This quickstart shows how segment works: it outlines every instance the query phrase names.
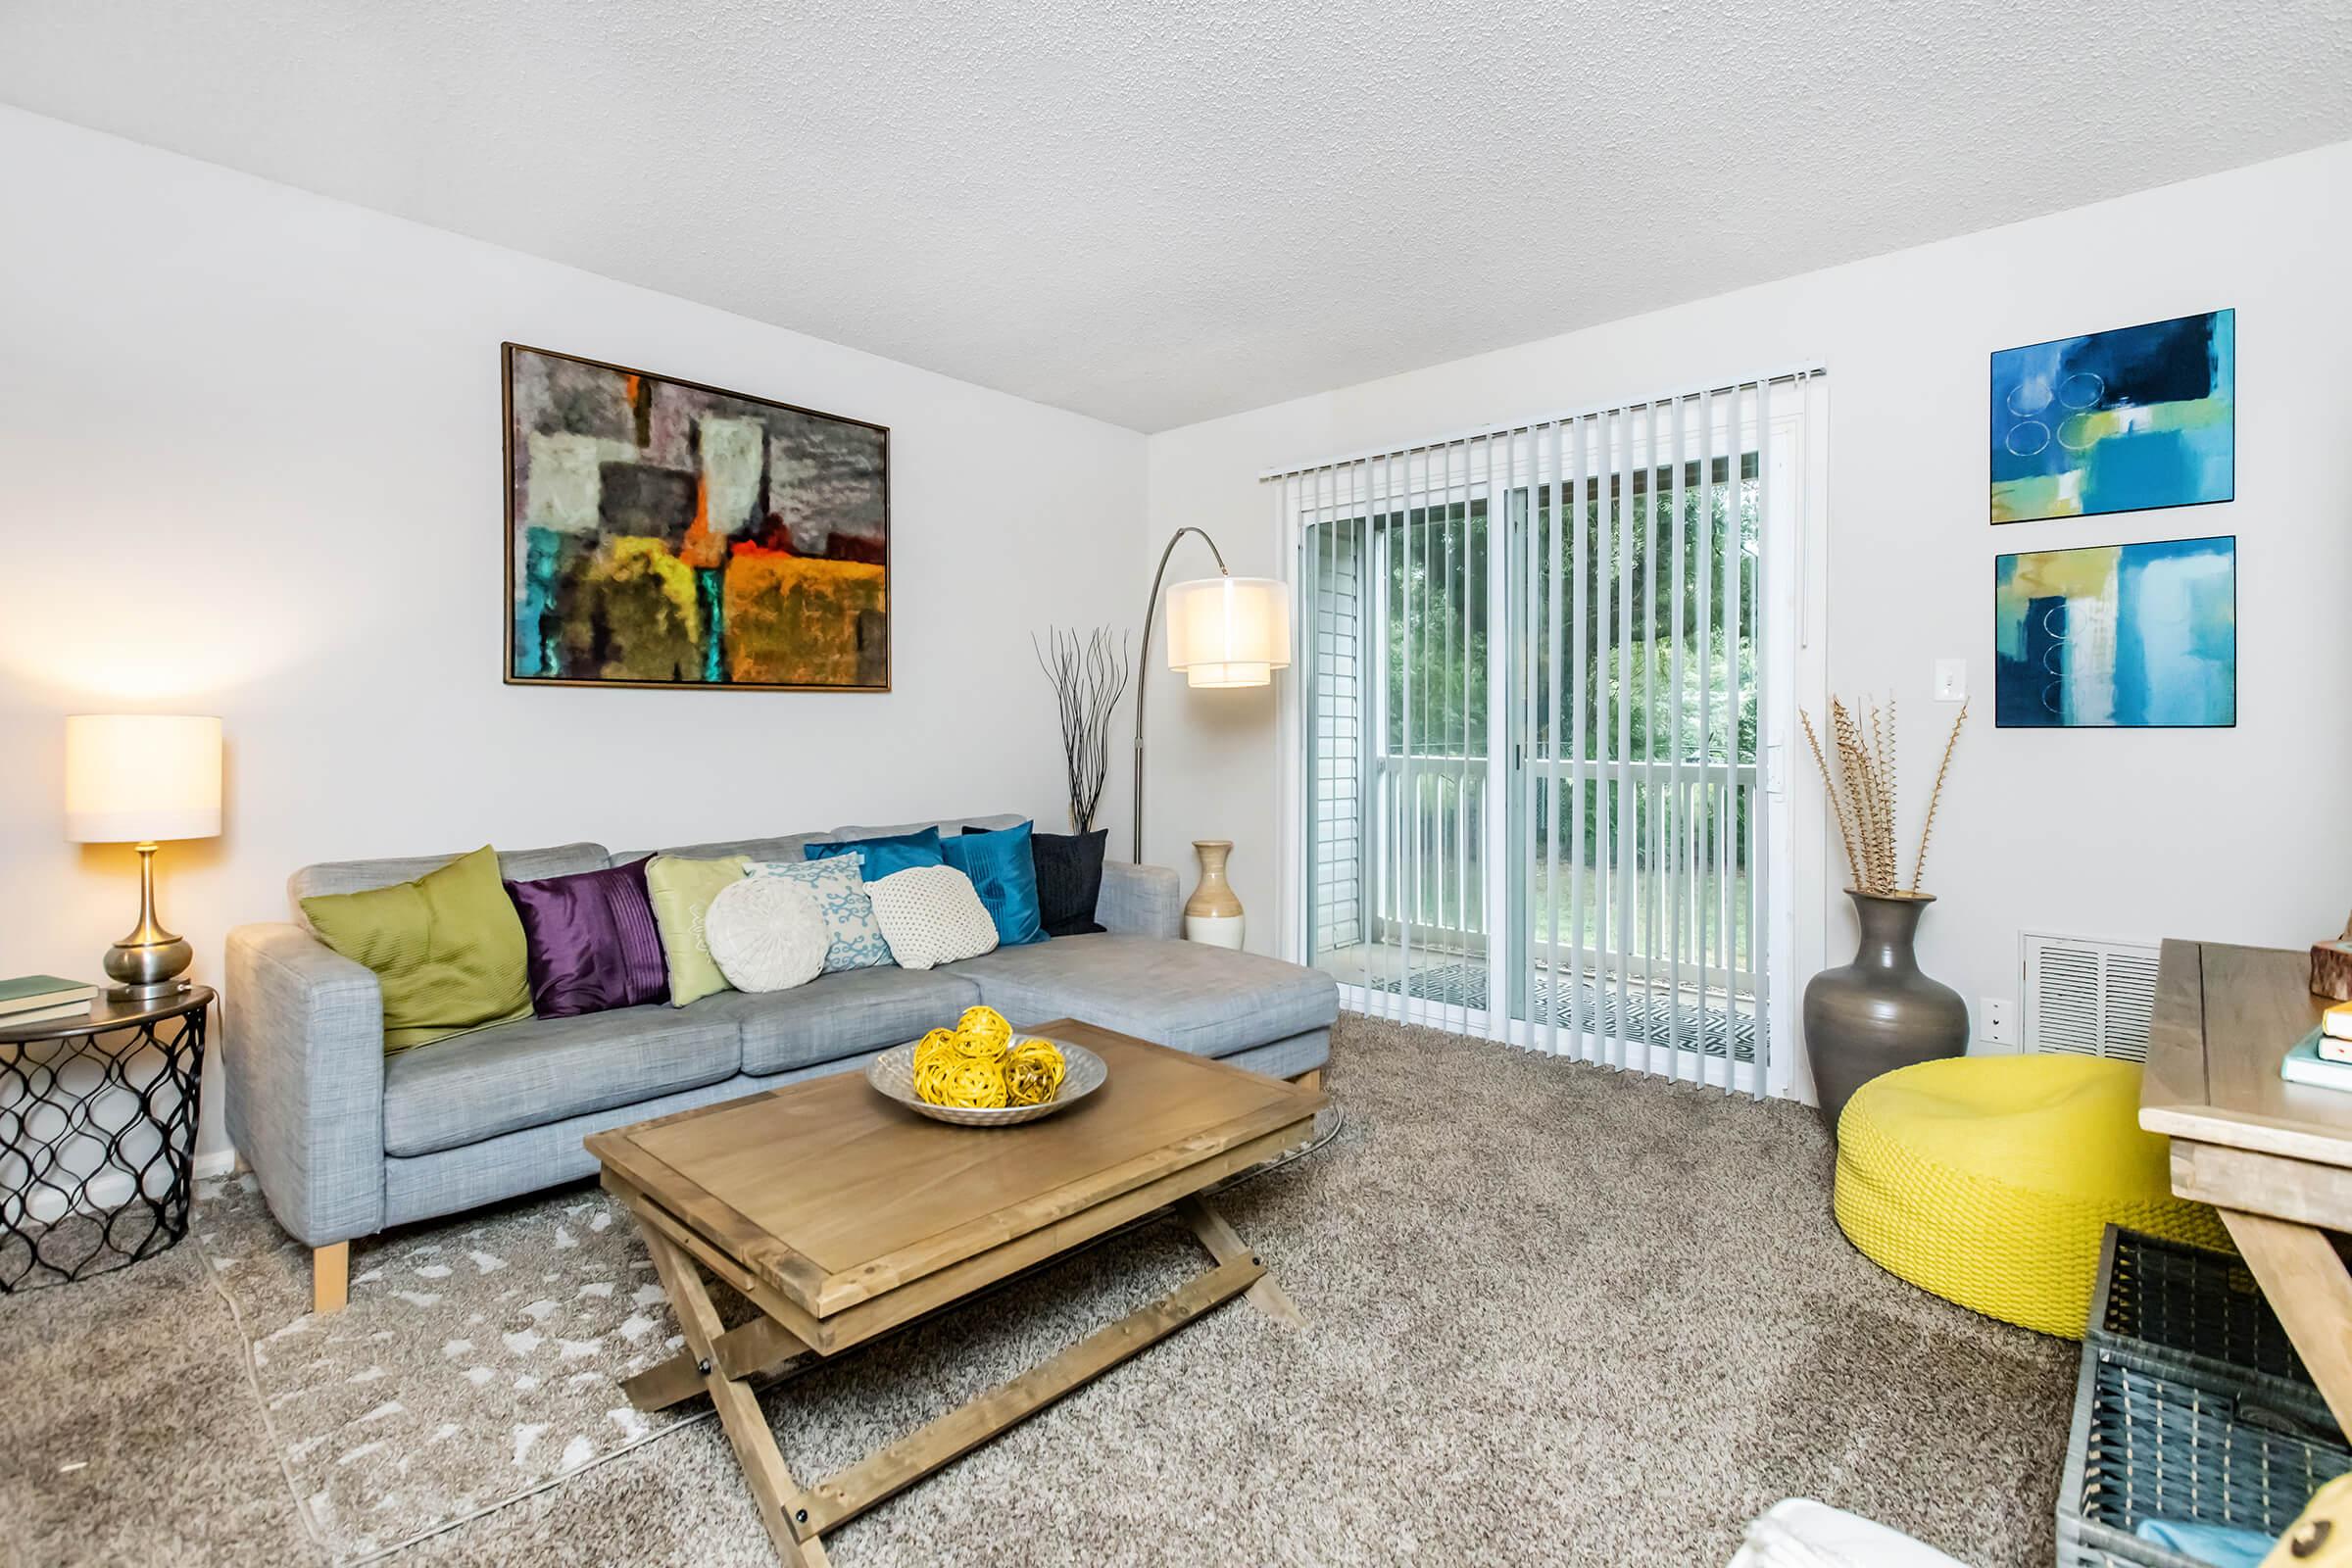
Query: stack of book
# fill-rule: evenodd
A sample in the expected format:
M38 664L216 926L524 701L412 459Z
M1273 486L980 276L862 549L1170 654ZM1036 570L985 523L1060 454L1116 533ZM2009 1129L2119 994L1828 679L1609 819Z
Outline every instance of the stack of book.
M72 981L49 975L37 975L0 981L0 1029L87 1014L98 990L94 985Z
M2323 1015L2321 1027L2296 1046L2283 1060L2280 1074L2287 1082L2352 1091L2352 1001L2329 1006Z

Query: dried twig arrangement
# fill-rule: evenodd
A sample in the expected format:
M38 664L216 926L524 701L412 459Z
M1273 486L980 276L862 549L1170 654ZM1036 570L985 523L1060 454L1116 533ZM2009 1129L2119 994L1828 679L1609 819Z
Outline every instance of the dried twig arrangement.
M1803 728L1832 802L1855 890L1884 897L1920 897L1921 877L1933 828L1958 738L1969 710L1964 702L1947 738L1923 823L1908 884L1900 883L1896 844L1897 794L1896 712L1891 698L1883 711L1874 701L1864 718L1834 696L1831 706L1831 743L1836 761L1826 754L1809 714L1800 710Z
M1129 682L1128 637L1103 627L1086 633L1050 627L1043 644L1032 634L1038 661L1054 689L1067 767L1070 819L1074 833L1090 832L1105 780L1111 716Z

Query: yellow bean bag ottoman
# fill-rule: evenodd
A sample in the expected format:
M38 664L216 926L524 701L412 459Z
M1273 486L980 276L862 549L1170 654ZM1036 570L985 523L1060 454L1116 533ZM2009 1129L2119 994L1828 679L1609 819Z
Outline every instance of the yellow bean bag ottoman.
M2230 1250L2228 1236L2211 1206L2174 1198L2169 1182L2169 1140L2137 1127L2140 1068L2134 1063L2058 1054L1952 1058L1907 1066L1866 1083L1847 1102L1839 1121L1834 1208L1840 1228L1864 1254L1906 1281L1985 1315L2064 1338L2082 1338L2106 1224L2113 1223L2156 1236Z

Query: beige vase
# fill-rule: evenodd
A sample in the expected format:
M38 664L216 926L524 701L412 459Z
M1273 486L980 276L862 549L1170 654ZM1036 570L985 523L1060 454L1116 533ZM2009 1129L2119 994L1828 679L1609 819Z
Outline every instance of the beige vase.
M1239 951L1244 943L1245 919L1243 907L1227 879L1226 868L1233 841L1209 840L1193 844L1201 866L1200 880L1184 907L1186 939Z

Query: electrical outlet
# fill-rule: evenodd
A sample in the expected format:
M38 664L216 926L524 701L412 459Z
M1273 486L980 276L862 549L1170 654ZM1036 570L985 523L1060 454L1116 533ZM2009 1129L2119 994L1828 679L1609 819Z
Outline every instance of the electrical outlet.
M1939 659L1935 662L1934 670L1935 700L1940 702L1960 702L1966 699L1966 679L1965 659Z
M2016 1030L2015 1004L2011 999L1987 997L1981 999L1978 1035L1980 1039L1988 1044L2016 1047L2019 1043Z

